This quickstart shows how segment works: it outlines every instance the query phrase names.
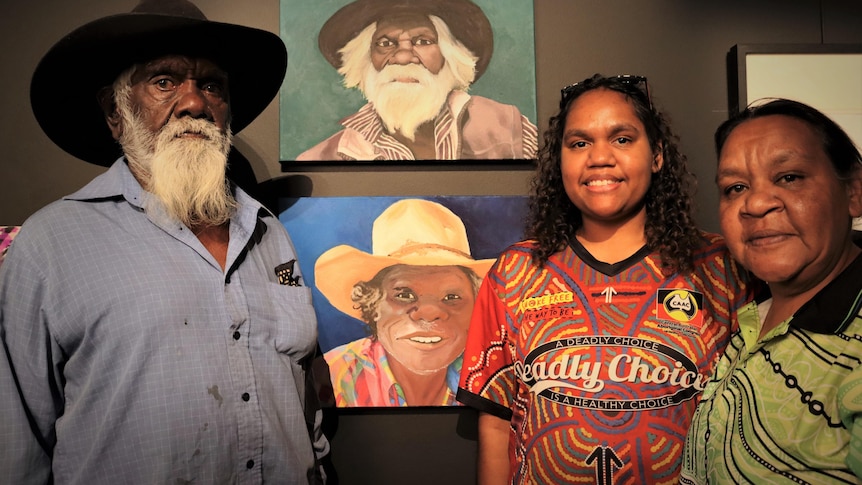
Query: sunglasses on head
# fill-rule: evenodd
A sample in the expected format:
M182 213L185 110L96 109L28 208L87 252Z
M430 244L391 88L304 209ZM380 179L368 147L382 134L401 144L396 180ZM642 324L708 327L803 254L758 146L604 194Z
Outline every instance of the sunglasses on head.
M632 85L638 88L644 93L651 109L652 106L648 83L646 76L624 74L606 78L623 84ZM592 81L588 80L569 85L561 89L561 95L560 108L563 109L577 89Z

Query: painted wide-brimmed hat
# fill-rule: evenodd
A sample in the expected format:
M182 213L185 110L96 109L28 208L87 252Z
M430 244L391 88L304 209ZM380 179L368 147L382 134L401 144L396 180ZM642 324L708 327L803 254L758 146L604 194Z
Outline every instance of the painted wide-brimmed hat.
M462 43L478 58L475 79L479 79L486 69L493 53L493 34L490 22L480 7L469 0L357 0L341 8L326 21L319 33L318 40L319 48L327 61L337 69L341 67L342 61L339 50L369 25L384 18L410 13L437 16L445 22L456 39Z
M442 266L459 265L472 269L480 278L484 277L495 260L491 259L476 260L471 255L465 227L461 219L442 204L420 199L404 199L392 204L375 219L372 228L372 252L368 253L348 245L340 245L326 251L317 259L314 270L316 286L335 308L351 316L361 319L361 312L355 308L351 296L354 285L363 281L370 281L381 269L398 264L425 266Z
M251 123L267 106L278 92L285 75L287 63L287 51L281 39L271 32L239 25L211 21L193 4L186 0L142 0L131 12L98 19L76 29L57 42L43 57L33 75L30 92L32 109L44 132L62 149L74 156L97 165L108 166L121 155L121 148L113 138L97 100L97 91L106 86L110 86L119 74L136 63L148 61L164 55L185 55L209 59L228 74L232 132L237 133Z

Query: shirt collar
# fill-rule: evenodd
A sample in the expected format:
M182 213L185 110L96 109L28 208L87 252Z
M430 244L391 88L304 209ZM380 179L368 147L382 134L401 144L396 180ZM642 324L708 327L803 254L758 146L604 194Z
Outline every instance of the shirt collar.
M145 194L141 186L132 174L124 158L122 157L113 163L108 170L95 178L81 189L65 197L66 200L91 201L123 197L131 204L138 208L142 207Z
M123 198L137 208L142 209L147 195L127 165L125 158L121 157L113 163L107 171L95 178L83 188L63 198L68 200L89 201ZM258 216L272 215L263 208L261 204L235 185L235 195L238 207L237 212L231 219L231 237L237 236L244 240L259 231L258 224ZM167 215L157 210L158 214L151 214L150 218L162 225L170 225L175 224L167 220Z
M842 332L856 317L862 307L862 255L860 255L832 281L807 302L795 313L790 322L791 326L801 329L822 334L836 334Z
M860 255L832 281L816 294L789 318L770 331L764 338L769 338L786 333L790 327L821 334L837 334L843 331L857 316L862 306L862 255ZM761 326L761 304L772 298L768 285L763 284L754 299L736 312L740 331L748 347L752 348L756 344Z

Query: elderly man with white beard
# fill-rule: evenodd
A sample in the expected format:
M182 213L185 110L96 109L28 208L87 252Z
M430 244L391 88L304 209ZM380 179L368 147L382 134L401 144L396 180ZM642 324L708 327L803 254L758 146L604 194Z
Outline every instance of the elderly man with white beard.
M232 129L242 130L271 102L283 81L288 55L278 36L259 29L210 21L188 0L143 0L131 13L104 17L78 28L55 44L38 65L31 82L31 101L36 118L49 138L71 155L110 168L80 190L40 210L25 222L0 271L0 475L5 483L109 484L160 483L324 483L321 461L328 451L310 381L310 363L316 349L317 326L308 288L304 286L290 237L276 217L226 177Z
M340 121L344 129L296 157L300 161L512 159L531 159L536 157L537 129L516 107L466 93L468 88L483 74L489 63L493 49L493 34L489 21L480 8L469 0L357 0L340 9L321 28L318 39L321 52L343 77L345 87L359 89L369 102L357 112Z

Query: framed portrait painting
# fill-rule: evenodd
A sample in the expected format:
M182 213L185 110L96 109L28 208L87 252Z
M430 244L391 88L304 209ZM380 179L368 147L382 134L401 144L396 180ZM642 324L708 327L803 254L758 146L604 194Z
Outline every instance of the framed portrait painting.
M499 254L509 245L522 239L528 198L520 196L443 196L439 197L312 197L280 200L280 220L288 230L295 245L304 285L310 286L319 328L319 344L327 367L317 376L319 393L340 407L454 406L469 320L480 283Z
M20 230L20 226L0 226L0 263L1 265L9 248L13 240Z
M280 97L280 156L283 167L300 168L310 162L329 163L479 160L534 160L537 145L533 5L532 0L322 0L311 3L303 0L280 0L280 32L289 52L289 66Z

